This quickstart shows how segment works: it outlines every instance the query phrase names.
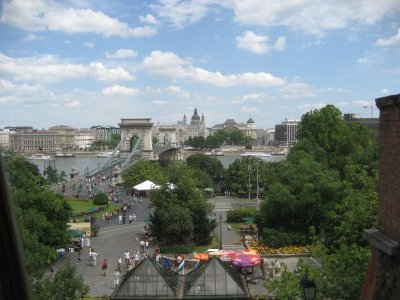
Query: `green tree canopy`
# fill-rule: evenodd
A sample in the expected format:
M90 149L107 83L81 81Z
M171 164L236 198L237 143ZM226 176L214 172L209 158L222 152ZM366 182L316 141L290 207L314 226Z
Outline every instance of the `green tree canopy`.
M126 185L130 186L134 186L146 180L149 180L157 184L160 184L166 181L166 177L164 172L157 162L146 160L140 160L135 163L129 167L122 173L122 177Z

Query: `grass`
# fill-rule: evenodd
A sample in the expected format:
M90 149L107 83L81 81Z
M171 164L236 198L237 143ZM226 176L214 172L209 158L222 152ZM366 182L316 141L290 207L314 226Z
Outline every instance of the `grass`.
M195 246L193 251L198 253L202 253L209 249L218 249L219 247L219 237L218 235L214 235L213 241L208 245L199 245Z
M91 200L76 199L72 198L73 199L67 199L73 211L73 213L82 212L88 212L93 208L103 207L103 205L94 205ZM121 208L121 203L118 203L110 202L108 206L109 207L105 209L95 213L94 215L97 220L102 219L102 215L106 213L107 212L112 212L116 210L117 209ZM78 217L77 219L81 221L83 221L84 217Z
M72 199L68 199L68 201L73 211L73 212L77 212L88 211L93 208L101 207L101 205L94 205L91 200L86 200Z

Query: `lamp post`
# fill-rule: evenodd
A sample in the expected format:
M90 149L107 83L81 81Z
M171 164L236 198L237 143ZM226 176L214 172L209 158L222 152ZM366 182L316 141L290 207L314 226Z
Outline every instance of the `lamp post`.
M219 250L222 250L222 216L220 213L219 218L220 223L219 221L220 229L219 227L220 231L220 241Z
M257 188L256 201L256 205L257 211L259 207L258 206L259 189L259 185L258 180L259 179L258 175L259 177L258 168L259 161L257 159L257 182L256 180Z
M248 198L250 202L251 198L251 190L250 175L251 167L250 163L250 159L249 158L248 167Z
M314 300L315 296L316 289L316 285L314 281L313 280L308 278L308 273L306 270L306 273L304 277L300 280L300 284L302 292L303 299L306 300Z

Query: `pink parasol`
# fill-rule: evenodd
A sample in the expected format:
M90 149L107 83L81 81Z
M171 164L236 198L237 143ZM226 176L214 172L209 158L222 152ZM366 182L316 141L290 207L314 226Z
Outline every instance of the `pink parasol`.
M248 252L240 252L242 253L238 253L232 256L231 261L235 264L239 266L253 266L257 265L261 263L261 258L259 254Z

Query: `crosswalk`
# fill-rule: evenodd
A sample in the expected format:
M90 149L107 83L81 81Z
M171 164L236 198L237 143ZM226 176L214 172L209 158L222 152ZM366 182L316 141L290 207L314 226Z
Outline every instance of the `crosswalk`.
M215 203L214 206L214 212L219 212L228 211L232 209L232 207L231 203L225 202L223 203Z

